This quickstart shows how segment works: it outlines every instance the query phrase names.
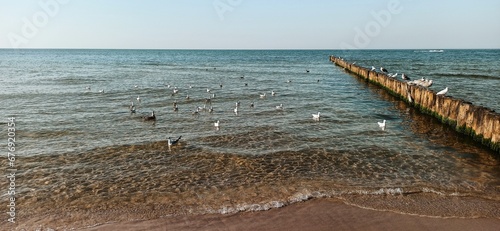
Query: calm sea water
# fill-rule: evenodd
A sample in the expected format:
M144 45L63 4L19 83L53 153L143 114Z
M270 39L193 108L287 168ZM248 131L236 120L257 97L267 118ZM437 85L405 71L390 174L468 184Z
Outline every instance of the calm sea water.
M2 132L7 138L7 117L16 117L17 168L16 191L20 224L33 225L81 227L105 222L153 218L183 214L228 213L264 210L319 197L334 197L356 206L437 217L500 217L500 162L496 154L392 97L382 90L345 73L328 61L329 55L341 56L362 66L383 66L393 73L404 73L414 78L424 77L435 80L431 89L438 91L449 86L449 95L497 110L500 106L500 50L446 50L442 52L430 52L426 50L308 51L126 50L0 50L0 101L3 113ZM180 144L168 150L165 138L182 136ZM211 107L215 110L211 113L203 111L193 116L196 107ZM156 112L156 122L143 121L142 116ZM387 119L387 130L381 130L376 123ZM312 113L322 113L319 121L312 120ZM137 109L137 113L130 113L129 106L133 102ZM205 98L214 97L209 105L205 106ZM238 113L233 113L237 102L241 102ZM8 166L6 157L0 161L2 166ZM7 182L0 182L0 188L8 188ZM213 125L218 119L221 123L218 130ZM5 189L1 201L8 201ZM178 111L173 110L174 101L178 104ZM282 103L284 110L275 109ZM180 91L173 95L174 87Z

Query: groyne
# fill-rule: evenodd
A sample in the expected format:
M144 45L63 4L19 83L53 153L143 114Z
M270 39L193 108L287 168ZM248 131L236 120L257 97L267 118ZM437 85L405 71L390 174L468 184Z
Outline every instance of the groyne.
M341 68L385 89L395 96L400 98L412 106L418 108L423 112L437 118L442 122L451 126L459 132L470 136L475 140L489 147L500 154L500 114L488 108L474 105L470 102L444 95L436 95L436 92L424 87L415 85L410 85L405 82L395 78L390 77L386 74L350 63L338 57L330 56L330 61Z

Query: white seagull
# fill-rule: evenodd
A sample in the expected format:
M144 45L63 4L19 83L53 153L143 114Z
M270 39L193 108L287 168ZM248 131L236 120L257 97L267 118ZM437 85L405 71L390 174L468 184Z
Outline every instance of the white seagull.
M385 73L389 72L388 71L388 70L382 67L380 67L380 70Z
M167 140L169 149L170 149L170 147L177 144L182 137L183 136L179 136L179 138L175 139L175 140L170 137L169 136Z
M316 113L318 114L312 114L313 119L315 120L319 120L320 118L320 112Z
M284 109L283 104L278 105L280 106L276 106L276 109L279 110L283 110Z
M385 130L386 124L386 120L383 120L383 122L377 122L379 126L382 130Z
M214 124L215 127L218 128L219 128L220 123L218 119Z
M371 71L375 71L376 69L373 65L371 68Z
M262 94L261 93L260 98L266 98L266 93Z
M446 87L446 88L437 93L436 95L445 95L448 91L448 87Z
M275 96L276 94L275 90L274 92L273 90L271 93L272 96Z
M140 104L141 100L140 95L139 97L138 95L137 100Z

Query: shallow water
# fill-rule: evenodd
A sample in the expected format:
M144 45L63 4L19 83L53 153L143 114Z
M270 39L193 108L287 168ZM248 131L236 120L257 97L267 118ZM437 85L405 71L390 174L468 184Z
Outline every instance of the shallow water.
M424 76L435 80L434 90L450 86L450 95L498 109L499 66L485 66L485 62L499 62L500 51L451 50L440 53L401 51L187 51L94 50L0 50L2 76L1 83L7 88L0 96L6 117L16 117L17 168L16 191L21 228L42 223L48 227L81 227L105 222L153 218L184 214L229 213L244 211L266 210L317 197L334 197L361 207L438 217L500 217L499 204L500 166L496 154L394 98L383 91L343 72L328 61L328 55L340 55L363 66L383 66L390 70L405 71L411 76ZM205 99L213 95L213 113L201 112L197 116L191 115L196 107L204 107ZM165 138L182 136L180 145L168 149ZM156 122L144 122L141 117L154 111L158 114ZM386 119L387 129L382 131L375 122ZM137 107L137 113L131 114L128 108L132 100ZM322 112L320 121L312 120L312 113ZM239 100L241 104L238 115L232 111ZM178 101L179 111L173 112L173 101ZM7 158L2 158L0 164L8 167ZM221 121L220 129L215 129L213 122ZM482 92L493 99L469 92ZM284 104L284 110L276 110L278 104ZM5 121L1 130L7 134ZM174 86L180 93L172 95ZM258 96L267 92L266 99ZM458 199L464 203L452 203ZM0 186L7 189L4 181Z

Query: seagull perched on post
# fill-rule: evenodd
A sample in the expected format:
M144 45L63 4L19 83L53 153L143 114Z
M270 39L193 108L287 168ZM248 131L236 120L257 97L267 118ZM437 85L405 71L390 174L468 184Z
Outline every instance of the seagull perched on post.
M182 137L183 136L180 136L176 139L175 140L170 137L168 137L167 141L169 149L170 149L170 147L177 144Z
M388 70L382 67L380 67L380 70L385 73L388 73Z
M446 88L437 93L436 95L445 95L448 91L448 87L446 87Z
M371 71L375 71L376 69L373 65L371 68Z
M402 74L402 79L405 80L410 80L410 78L406 75L403 73Z
M386 120L383 120L383 122L377 122L379 126L382 130L385 130L386 124Z

